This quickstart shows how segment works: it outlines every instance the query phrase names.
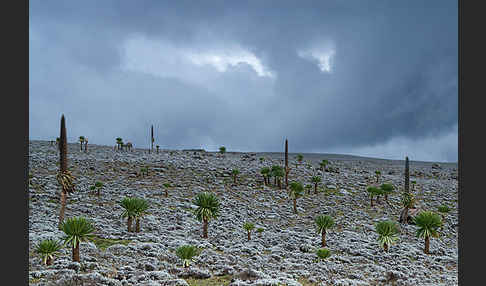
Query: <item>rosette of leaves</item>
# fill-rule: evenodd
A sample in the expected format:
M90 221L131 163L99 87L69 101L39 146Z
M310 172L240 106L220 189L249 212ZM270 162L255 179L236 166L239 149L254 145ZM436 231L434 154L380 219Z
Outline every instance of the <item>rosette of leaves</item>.
M398 225L395 222L387 220L388 221L383 221L379 222L376 226L376 231L379 235L378 240L381 247L382 246L387 253L389 248L398 238L397 234L399 233Z
M240 173L239 169L233 169L231 172L232 175L234 180L234 184L238 183L237 182L237 177Z
M121 217L123 218L127 218L127 231L130 232L132 231L132 222L133 220L136 216L137 208L137 204L135 198L126 197L120 202L120 206L125 210L122 213Z
M62 249L63 245L58 241L53 239L44 239L37 244L36 249L35 251L42 256L42 262L46 265L51 265L55 256L56 255L60 253L58 252Z
M331 255L331 251L329 249L325 248L319 248L321 249L317 249L316 254L319 260L324 260L330 257Z
M324 247L327 245L326 242L326 231L334 226L334 221L332 217L328 215L320 215L315 218L315 220L316 230L318 234L321 234L321 246Z
M303 160L303 158L304 158L302 154L298 154L296 157L296 159L299 164L301 164ZM297 163L296 164L296 169L297 167Z
M248 241L251 240L251 232L255 227L254 223L248 222L246 222L243 226L243 227L247 232Z
M100 196L100 191L103 187L103 183L100 181L96 181L94 185L90 187L90 190L94 191L95 189L97 192L97 196Z
M297 214L297 208L296 203L297 199L298 199L303 196L304 190L304 189L301 183L299 182L291 182L289 186L289 196L290 198L293 202L293 209L295 214Z
M380 188L384 194L385 200L386 201L388 202L388 195L392 193L394 189L394 187L393 185L388 183L385 183L381 185Z
M451 209L446 205L442 205L438 207L438 212L442 213L440 214L445 214L449 213Z
M185 245L178 247L176 250L176 255L182 260L184 268L189 267L189 266L192 261L193 257L197 256L198 252L198 251L196 247L192 245Z
M277 180L278 186L281 190L282 187L282 179L283 179L285 175L285 171L284 170L280 165L279 168L275 171L274 176L276 176Z
M375 170L376 179L377 184L379 182L379 178L381 174L381 171L377 170L376 172Z
M95 230L90 221L83 217L75 217L66 220L61 227L62 230L66 235L64 239L64 244L72 246L72 259L75 263L80 261L79 246L80 242L88 241L92 237L91 233Z
M424 253L429 254L430 237L439 237L439 234L437 230L442 224L441 219L439 215L433 212L427 211L423 211L416 216L414 220L415 224L418 228L416 232L416 236L425 240Z
M135 210L134 213L135 213L134 217L136 220L136 228L135 232L140 232L140 222L143 217L147 214L147 211L149 207L149 205L147 201L143 199L139 198L133 198L135 206Z
M193 199L192 203L197 206L196 210L194 212L195 216L198 221L203 222L203 238L208 238L208 225L209 221L218 217L220 209L220 204L219 200L215 194L206 192L201 192Z
M116 139L116 143L118 147L118 149L121 149L121 147L123 144L123 139L121 137L117 137Z
M80 150L84 149L82 148L83 146L84 141L85 143L85 137L84 136L80 136L79 138L80 146Z
M312 183L314 183L314 194L317 194L317 189L318 185L321 181L322 180L321 177L317 176L313 176L311 179Z
M306 189L306 193L309 194L311 193L311 189L314 187L310 184L306 184L304 188Z
M378 196L381 192L379 191L381 190L376 187L372 186L371 186L367 188L367 192L369 193L370 197L370 203L371 207L375 206L373 204L373 198L374 196Z
M148 176L148 167L142 167L140 170L141 175L143 176L145 176L143 175Z
M379 187L376 187L375 191L374 189L376 197L376 201L379 205L380 203L380 197L385 194L383 190Z
M285 173L282 167L278 165L273 165L271 169L271 176L273 176L275 180L275 184L278 185L278 188L281 188L281 177L282 179L285 175Z
M418 183L414 180L413 179L410 183L412 184L412 191L416 190L415 189L415 185Z
M268 167L265 167L261 168L260 172L264 178L264 185L265 185L269 184L269 180L268 180L270 173L270 168Z
M163 185L165 189L165 197L168 197L168 190L171 186L170 183L164 183Z
M329 160L322 160L319 164L322 171L324 171L326 166L327 166L329 162L327 161Z

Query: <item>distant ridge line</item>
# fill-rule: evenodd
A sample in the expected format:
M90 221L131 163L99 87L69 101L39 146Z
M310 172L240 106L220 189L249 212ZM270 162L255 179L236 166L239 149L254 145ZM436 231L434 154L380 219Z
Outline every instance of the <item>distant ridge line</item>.
M293 159L293 155L302 154L305 158L311 156L317 156L324 157L324 159L337 160L375 160L393 162L405 162L405 159L390 159L364 156L347 154L321 153L313 153L293 152L289 152L289 159ZM284 152L271 152L239 151L227 151L226 154L239 154L237 153L246 154L282 154L282 159L284 155ZM188 149L161 149L167 151L175 151L198 152L215 153L219 153L219 151L210 151L203 149L193 148ZM431 163L458 165L458 162L451 162L429 161L410 160L410 163L418 163L433 164ZM101 146L108 147L112 148L114 146L108 145L103 145L91 143L90 146ZM49 140L33 140L29 139L29 142L44 142L49 143ZM78 142L68 142L68 144L78 144ZM143 150L147 148L133 148Z

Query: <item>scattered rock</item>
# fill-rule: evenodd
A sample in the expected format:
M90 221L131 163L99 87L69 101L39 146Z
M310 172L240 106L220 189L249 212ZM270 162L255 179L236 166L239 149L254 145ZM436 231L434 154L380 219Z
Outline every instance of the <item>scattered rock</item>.
M457 196L458 190L457 165L442 163L439 168L431 168L431 164L416 162L411 166L411 177L415 176L421 200L417 204L417 209L433 209L446 201L453 209L447 216L444 234L440 239L430 239L431 256L423 254L423 240L415 237L416 226L401 224L400 243L391 247L385 254L376 241L375 223L380 220L397 218L400 197L398 191L388 197L392 208L382 202L371 208L366 188L371 181L376 181L374 170L382 170L381 183L388 182L396 186L403 186L403 164L385 160L333 160L326 173L317 170L319 160L307 159L305 164L291 170L289 179L310 183L308 179L317 173L323 180L319 187L340 191L338 192L305 195L297 201L298 215L293 214L292 203L285 190L278 190L274 185L261 187L260 168L282 163L283 154L228 153L224 155L199 151L164 151L148 154L147 150L136 149L132 152L113 151L112 147L92 145L88 153L79 152L79 144L68 144L68 163L76 179L77 192L68 196L66 216L84 216L92 220L96 230L96 236L104 239L95 243L81 243L81 264L71 263L71 249L63 248L50 267L42 265L33 247L44 238L62 239L64 233L56 228L59 203L59 189L56 177L58 158L56 147L42 141L31 141L29 145L29 173L31 173L29 211L29 278L39 281L38 285L158 285L188 285L184 278L203 279L227 275L235 276L232 285L302 285L296 280L304 277L311 283L333 283L341 285L386 285L385 280L395 281L396 285L457 285L457 241L458 231ZM219 218L210 221L208 228L209 239L201 239L202 223L194 219L192 200L197 193L210 190L220 198L221 209ZM141 219L141 233L126 232L126 219L121 219L122 209L117 203L126 196L139 196L149 201L150 214ZM319 214L329 214L335 219L336 227L328 233L327 240L333 255L324 261L317 262L314 250L320 247L320 237L314 230L314 218ZM191 269L184 269L175 251L180 245L193 244L202 251L194 258ZM253 232L251 241L247 241L242 225L247 221L253 221L257 228L264 227L264 233ZM99 197L88 191L95 180L101 180L105 184ZM241 171L237 184L233 185L230 172L235 167ZM134 176L142 166L149 167L149 176ZM163 185L166 181L170 183L169 197L165 198ZM265 156L264 163L254 159Z
M211 277L211 275L209 272L209 271L196 268L189 268L187 269L186 269L180 273L178 275L179 278L189 278L202 279L206 279Z

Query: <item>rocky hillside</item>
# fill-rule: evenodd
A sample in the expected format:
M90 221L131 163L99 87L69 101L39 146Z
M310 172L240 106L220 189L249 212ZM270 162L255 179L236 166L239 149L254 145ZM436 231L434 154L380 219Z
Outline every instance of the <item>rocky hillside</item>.
M311 185L311 177L316 174L322 178L316 195L313 190L297 200L298 214L294 214L292 203L285 190L264 186L260 171L262 167L283 164L283 153L227 153L223 155L211 152L166 150L150 154L146 150L116 151L110 146L89 145L87 153L79 151L79 144L68 144L68 167L75 178L76 192L68 196L65 217L83 216L91 220L95 228L95 239L80 244L81 263L71 262L71 248L65 247L50 266L43 265L39 254L34 251L37 243L46 238L63 239L64 233L57 228L60 205L60 188L56 178L59 167L59 155L56 147L45 141L30 141L29 152L29 279L31 285L392 285L458 285L458 243L457 164L410 163L410 172L420 209L436 211L439 205L446 204L451 208L439 237L430 239L430 255L423 253L424 240L415 236L416 225L400 225L399 240L385 253L379 244L374 224L385 219L398 220L400 211L400 190L396 190L389 198L389 205L382 200L371 207L367 187L376 181L375 170L382 172L379 180L403 188L404 161L375 160L345 156L304 155L304 163L296 165L295 154L291 154L289 180ZM194 218L192 200L201 190L216 193L221 203L220 217L209 222L209 239L202 239L202 224ZM150 203L149 214L142 219L140 233L127 232L126 219L121 219L122 209L118 202L129 195L143 198ZM320 214L327 214L334 218L335 226L327 232L327 243L332 255L324 260L318 260L315 251L320 248L321 238L315 229L314 218ZM200 251L188 269L175 254L176 248L186 244L196 245ZM264 231L253 232L249 241L242 224L249 221ZM99 196L89 188L100 180L104 185ZM326 171L320 171L318 162L324 158L330 161ZM240 169L236 185L231 176L231 169ZM148 175L142 176L140 170L148 166ZM164 183L171 184L166 198Z

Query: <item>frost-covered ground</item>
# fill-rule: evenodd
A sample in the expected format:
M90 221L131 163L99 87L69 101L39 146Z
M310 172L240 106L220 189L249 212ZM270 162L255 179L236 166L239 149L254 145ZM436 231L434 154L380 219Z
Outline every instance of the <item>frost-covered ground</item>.
M307 194L297 202L299 214L294 214L287 193L274 187L263 187L259 172L262 167L283 163L283 153L227 153L223 156L217 153L165 150L157 154L138 149L133 152L114 151L112 146L88 145L89 153L81 152L78 144L69 144L68 167L76 178L76 192L68 197L65 217L84 216L91 219L96 229L97 241L80 244L81 263L71 263L71 249L65 247L51 266L42 266L40 256L34 252L35 246L42 238L63 238L63 233L57 229L60 191L56 178L59 158L57 148L46 141L31 141L29 148L29 172L32 176L29 192L29 278L31 285L280 285L383 285L458 285L457 265L458 261L457 164L439 164L411 162L411 180L417 181L416 192L419 208L435 211L440 204L447 204L452 208L440 237L431 239L431 255L423 254L424 241L415 237L416 226L402 225L398 242L386 253L379 247L374 225L382 219L398 220L400 209L398 191L389 198L390 204L377 204L372 208L365 188L375 180L375 170L381 170L380 183L387 182L403 188L404 162L335 155L304 154L304 163L295 168L295 153L289 156L291 170L289 180L310 184L310 178L316 173L323 178L317 194ZM199 191L213 191L221 200L221 216L209 224L209 239L201 238L202 225L193 217L191 201ZM117 203L126 196L144 197L150 204L150 214L142 219L142 233L128 233L125 220L121 219L122 208ZM320 214L330 214L337 224L327 235L327 242L333 256L319 263L314 252L320 245L320 237L314 230L314 217ZM184 244L194 244L202 250L189 269L183 269L182 264L175 254L175 249ZM256 226L265 228L261 234L253 233L251 241L247 241L247 235L242 226L246 221L254 222ZM98 180L104 183L100 198L88 189ZM330 159L330 171L321 173L318 163L323 159ZM233 168L240 169L238 183L234 185L230 173ZM165 198L164 183L171 183L169 198ZM149 167L149 175L143 178L139 173L142 167Z

